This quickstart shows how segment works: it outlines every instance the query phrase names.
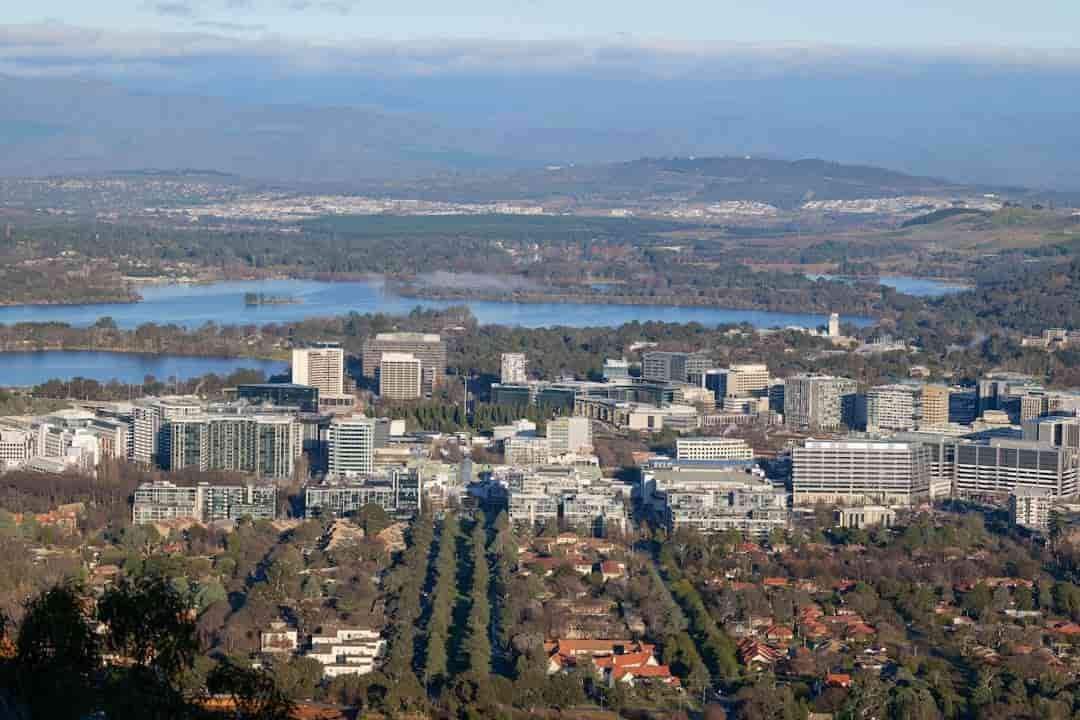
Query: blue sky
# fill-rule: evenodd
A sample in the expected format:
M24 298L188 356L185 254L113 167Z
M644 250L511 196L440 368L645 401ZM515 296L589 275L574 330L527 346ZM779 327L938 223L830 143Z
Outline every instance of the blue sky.
M666 0L456 0L398 0L389 3L372 0L95 0L39 0L32 2L7 2L0 12L0 24L24 24L48 21L109 30L204 31L231 34L267 33L332 41L355 37L401 40L436 37L495 38L506 41L549 40L553 38L629 39L668 43L785 45L798 44L874 47L1016 47L1051 49L1075 47L1080 18L1080 4L1074 0L906 0L900 3L877 0Z

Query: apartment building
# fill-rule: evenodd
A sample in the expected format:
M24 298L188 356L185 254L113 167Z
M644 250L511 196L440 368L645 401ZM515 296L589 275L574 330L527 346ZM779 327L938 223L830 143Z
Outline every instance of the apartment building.
M135 401L132 406L133 438L132 461L143 465L168 467L170 456L170 434L167 429L169 422L197 415L203 412L202 402L194 396L180 397L146 398Z
M894 384L869 388L866 393L867 423L867 430L872 432L889 431L912 431L921 426L923 418L923 390L921 386L910 384Z
M332 419L327 430L327 472L329 476L341 477L369 473L374 470L374 455L376 424L373 419L360 416L340 416Z
M588 454L592 452L592 434L591 421L584 417L569 416L554 419L548 422L546 431L550 455L555 456Z
M822 375L800 375L786 378L784 385L784 413L785 423L792 427L825 430L838 430L845 426L853 426L856 407L857 382L849 379Z
M1051 512L1056 500L1051 491L1043 488L1017 487L1009 494L1009 510L1010 522L1015 525L1039 532L1044 532L1049 529Z
M256 519L274 519L276 512L276 487L271 484L261 485L255 484L236 486L213 486L203 483L193 486L178 486L170 482L159 481L139 485L135 490L132 514L134 524L185 519L195 520L201 522L234 521L247 516Z
M320 517L343 517L355 514L367 505L374 504L383 508L388 514L398 519L408 519L416 516L421 511L424 486L423 475L415 469L393 468L381 473L340 479L330 479L321 484L306 486L305 491L305 516L309 518Z

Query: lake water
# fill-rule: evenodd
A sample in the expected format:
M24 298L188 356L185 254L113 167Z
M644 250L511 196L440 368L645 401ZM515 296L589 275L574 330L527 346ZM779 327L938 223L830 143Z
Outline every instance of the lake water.
M246 358L211 358L94 351L47 351L43 352L12 352L0 353L0 386L28 386L42 383L54 378L64 380L80 377L106 382L115 379L125 383L141 383L148 374L163 382L174 376L180 379L188 379L211 373L223 375L242 368L263 370L267 377L287 370L287 363Z
M129 329L150 322L195 328L209 322L220 324L264 324L346 314L350 312L404 315L415 307L444 308L453 305L467 305L481 323L510 325L530 328L558 326L616 326L633 321L696 322L709 326L747 322L756 327L819 326L827 324L826 316L688 306L623 305L584 303L555 303L539 304L481 301L442 301L402 297L386 291L382 281L328 282L300 280L230 281L203 285L178 284L146 286L140 289L144 302L129 304L103 304L67 306L49 305L0 307L0 325L21 322L63 322L75 326L87 326L105 316L113 317L118 326ZM300 303L246 306L243 295L249 292L298 298ZM858 325L870 324L866 318L843 318Z
M970 288L969 286L933 279L908 276L882 276L871 279L881 285L893 288L902 293L919 297L934 297L961 292ZM857 279L853 277L824 274L807 274L807 278L814 279L837 280L845 282L852 282Z

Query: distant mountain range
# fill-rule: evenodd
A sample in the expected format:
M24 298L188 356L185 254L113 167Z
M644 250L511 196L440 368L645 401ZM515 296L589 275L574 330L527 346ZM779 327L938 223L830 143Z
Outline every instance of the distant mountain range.
M807 200L857 199L919 194L958 194L992 190L877 168L812 160L787 161L754 156L646 159L628 162L604 162L624 146L634 147L627 137L614 144L589 128L479 128L456 125L437 113L390 111L377 107L259 104L212 97L141 92L102 82L65 79L29 79L0 76L0 96L11 99L0 114L0 177L124 173L170 174L169 168L199 168L243 178L341 191L382 193L461 201L538 200L559 197L582 203L631 204L657 198L703 202L750 200L791 208ZM1045 192L1037 197L1069 203L1067 196L1050 197Z

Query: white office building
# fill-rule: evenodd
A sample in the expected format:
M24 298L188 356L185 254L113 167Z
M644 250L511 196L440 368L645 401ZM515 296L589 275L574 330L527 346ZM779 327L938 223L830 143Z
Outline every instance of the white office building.
M527 359L525 353L503 353L501 356L501 363L500 382L504 384L523 384L528 381L527 370Z
M753 460L753 451L745 440L720 437L690 437L676 439L676 459L681 460Z
M374 455L375 423L374 419L358 416L340 416L332 419L327 432L328 476L346 476L372 472L374 468Z
M592 438L591 421L585 417L570 416L553 419L549 422L546 429L550 455L555 456L588 454L592 452Z
M921 424L923 413L923 394L920 386L908 384L894 384L869 388L866 394L867 422L867 430L872 432L879 431L911 431L917 429Z
M931 485L930 464L930 450L918 442L829 441L808 439L792 451L793 500L796 505L831 504L858 505L878 504L887 505L912 505L929 498Z
M384 353L381 357L378 373L379 379L379 394L384 398L394 400L411 400L420 399L422 392L423 371L421 361L409 353Z

